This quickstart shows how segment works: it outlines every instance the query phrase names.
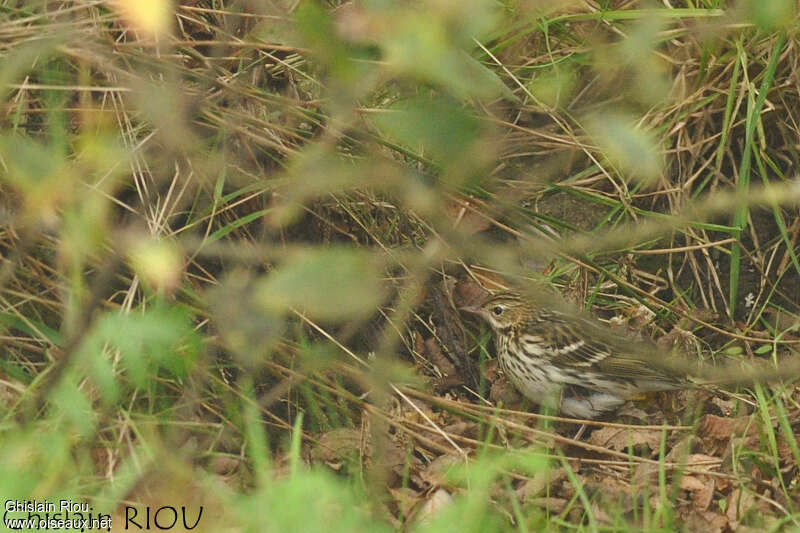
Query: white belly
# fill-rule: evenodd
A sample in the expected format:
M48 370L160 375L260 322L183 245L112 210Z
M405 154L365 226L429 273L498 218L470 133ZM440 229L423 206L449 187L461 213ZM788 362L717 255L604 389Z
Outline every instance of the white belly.
M532 361L525 356L521 359L517 357L510 357L508 351L504 347L498 346L499 360L505 374L518 391L531 401L543 406L551 407L565 416L586 419L596 418L606 412L617 408L625 403L625 399L619 396L607 392L588 390L583 395L571 394L573 395L562 394L563 384L574 383L574 377L566 375L556 367L544 364L540 361Z

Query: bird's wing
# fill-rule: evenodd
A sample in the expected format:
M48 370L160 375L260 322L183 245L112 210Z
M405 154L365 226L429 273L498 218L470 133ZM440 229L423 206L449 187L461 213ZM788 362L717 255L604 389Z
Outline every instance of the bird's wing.
M540 339L541 355L549 358L553 365L598 373L613 380L622 380L632 382L653 382L654 386L661 384L666 388L677 386L680 380L663 367L658 365L655 356L657 348L646 343L618 338L600 324L581 316L570 316L559 313L551 313L528 325L527 330Z

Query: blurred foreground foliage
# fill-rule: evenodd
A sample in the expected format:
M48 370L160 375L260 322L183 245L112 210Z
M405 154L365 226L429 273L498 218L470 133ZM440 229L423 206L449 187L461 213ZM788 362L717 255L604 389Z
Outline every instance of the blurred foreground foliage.
M268 2L224 1L72 3L19 0L0 5L0 255L0 394L0 495L16 500L85 500L123 525L126 505L205 505L201 529L345 531L409 528L429 531L565 528L670 529L702 519L684 512L662 478L651 502L601 509L584 486L590 476L546 438L521 454L512 450L535 439L513 435L527 426L468 406L491 396L485 375L487 336L472 325L465 330L452 305L454 281L470 279L490 287L538 282L608 316L650 314L630 324L660 336L677 323L688 331L690 347L702 358L782 357L793 352L800 299L798 148L800 109L796 3L789 0L725 2L565 1ZM782 481L752 490L750 478L717 486L715 506L727 526L797 523L797 443L791 434L799 401L794 387L753 393L767 430L739 451L749 466ZM408 383L429 392L441 377L478 364L483 368L475 383L457 383L461 424L475 424L475 436L438 428L447 420L430 398L408 398ZM520 480L546 484L556 469L573 495L558 509L524 499ZM778 503L759 519L730 500L746 489ZM665 436L657 457L664 466L668 442Z

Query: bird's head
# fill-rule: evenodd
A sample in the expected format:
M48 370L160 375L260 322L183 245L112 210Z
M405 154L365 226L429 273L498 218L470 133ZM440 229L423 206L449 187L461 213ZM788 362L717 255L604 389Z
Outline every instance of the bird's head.
M506 329L519 323L523 320L527 311L527 307L524 301L518 293L511 291L503 291L505 292L496 293L483 303L479 305L461 307L461 310L475 314L480 316L489 323L493 330L497 331Z

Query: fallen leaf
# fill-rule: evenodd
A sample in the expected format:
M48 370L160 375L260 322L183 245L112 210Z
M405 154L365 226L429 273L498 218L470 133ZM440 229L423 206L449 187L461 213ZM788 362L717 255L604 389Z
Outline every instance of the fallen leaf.
M492 224L489 216L485 216L478 210L476 206L467 199L458 198L446 202L444 208L444 212L447 217L453 221L453 226L470 235L484 231L490 228Z
M679 353L686 354L691 353L691 351L697 341L697 339L693 332L674 326L671 331L656 340L657 345L667 350L676 349Z
M547 469L538 472L526 481L515 491L518 499L524 503L539 496L543 491L549 487L554 487L567 476L563 469Z
M407 487L402 487L400 488L389 488L389 492L403 517L409 517L414 508L418 505L421 500L420 494L416 491Z
M470 265L469 268L471 275L470 279L459 282L477 285L482 290L488 293L488 291L499 291L508 289L511 285L503 276L493 271L474 265Z
M509 381L503 376L496 379L491 383L489 398L496 405L502 405L505 407L516 406L523 401L523 397Z
M431 337L421 343L418 349L419 353L439 370L445 379L442 381L448 381L447 378L458 378L457 371L454 364L443 354L438 342L435 337Z
M598 521L605 524L612 524L613 521L603 508L599 505L597 501L593 501L591 505L593 514Z
M431 487L437 487L450 484L446 475L452 468L460 466L464 464L464 458L454 455L441 455L431 462L425 470L420 473L420 477L425 484Z
M209 466L212 471L216 474L222 476L230 475L231 474L238 469L242 462L241 458L221 455L219 455L214 457Z
M706 472L712 472L717 471L722 463L720 458L708 455L706 454L696 453L688 455L685 461L686 466L697 471ZM675 458L676 462L681 461Z
M479 428L478 424L476 422L468 421L462 421L444 426L443 431L450 435L456 435L474 439L478 438Z
M607 448L618 451L623 451L631 447L635 449L642 446L647 446L652 453L658 450L661 440L661 431L652 429L639 429L608 427L604 427L597 430L593 431L588 440L590 444Z
M424 524L428 523L443 509L449 506L453 503L453 499L450 493L445 488L439 488L422 504L416 516L416 521L420 524Z
M708 533L719 533L728 530L728 520L726 516L712 511L697 511L689 514L685 519L686 531L700 531Z
M711 400L710 403L717 407L721 413L726 416L730 416L733 413L738 401L732 398L725 399L718 396L714 396Z
M697 510L704 511L708 509L713 498L715 488L714 477L702 475L697 476L693 475L686 475L681 478L680 488L690 492L694 506Z
M757 506L758 501L754 495L748 491L743 491L738 488L732 491L728 501L728 506L726 511L726 515L731 525L732 529L736 530L739 526L739 522L743 519L746 513Z
M749 416L729 418L708 414L701 419L699 426L698 433L701 437L719 440L729 440L732 436L741 434L747 431L747 434L754 434L757 430L757 424L753 422Z
M780 460L783 464L797 467L794 463L794 454L792 446L787 439L784 434L781 434L778 441L778 445L777 449Z
M311 454L313 459L327 463L333 468L337 470L342 467L340 461L354 454L363 455L369 455L368 450L363 448L368 448L369 446L361 430L345 428L342 428L333 430L322 435L319 439L318 443L313 449Z
M534 506L548 510L552 514L559 514L563 512L567 504L568 500L564 498L552 497L539 497L530 499L528 503Z
M633 402L626 402L621 408L617 410L616 415L619 419L627 421L629 419L636 422L636 423L652 425L653 423L653 416L642 409L634 405Z
M453 290L453 302L456 307L478 306L485 302L491 295L490 293L479 284L471 280L459 281L455 286Z

